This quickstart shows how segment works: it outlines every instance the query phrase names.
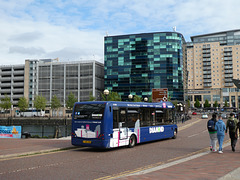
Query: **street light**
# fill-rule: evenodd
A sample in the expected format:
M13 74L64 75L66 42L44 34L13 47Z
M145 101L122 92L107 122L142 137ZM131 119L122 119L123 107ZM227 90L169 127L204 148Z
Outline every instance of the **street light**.
M148 102L148 98L146 96L144 99L145 102Z
M106 100L107 102L107 97L109 94L109 90L107 89L104 90L104 95L106 95Z
M128 97L130 101L132 100L133 96L132 94L129 94Z

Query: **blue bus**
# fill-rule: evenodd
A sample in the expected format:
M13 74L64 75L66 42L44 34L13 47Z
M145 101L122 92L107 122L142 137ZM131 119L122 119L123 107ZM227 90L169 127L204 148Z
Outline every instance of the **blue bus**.
M78 102L74 104L72 119L72 134L71 139L72 145L89 147L110 148L125 146L134 147L136 144L151 141L169 138L176 139L178 130L175 121L175 106L170 102L151 103L139 102L126 102L104 101L93 101L91 102Z

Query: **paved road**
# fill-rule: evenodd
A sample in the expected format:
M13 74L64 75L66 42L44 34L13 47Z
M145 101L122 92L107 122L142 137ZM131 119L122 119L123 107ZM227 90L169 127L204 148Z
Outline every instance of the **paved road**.
M0 139L0 179L98 179L112 179L116 178L129 179L159 179L160 177L164 179L216 179L225 175L240 166L238 159L240 150L232 154L228 145L224 150L224 154L218 154L208 153L209 138L206 129L206 120L201 120L195 118L180 126L177 140L172 139L142 144L132 148L120 148L109 150L98 150L91 148L85 148L71 149L63 151L52 151L56 149L71 147L70 140L21 139L16 140L4 139ZM33 154L30 156L19 156L19 154L28 154ZM49 153L36 154L39 151L43 152L50 151ZM202 155L191 160L186 158Z

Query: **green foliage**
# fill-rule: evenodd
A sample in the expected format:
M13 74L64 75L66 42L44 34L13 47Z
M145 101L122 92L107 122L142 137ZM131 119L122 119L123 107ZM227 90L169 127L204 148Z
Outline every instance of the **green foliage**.
M204 105L205 108L210 107L210 105L208 99L206 99Z
M215 103L213 105L214 107L218 107L218 102L216 100Z
M69 109L73 109L74 103L78 101L77 97L76 99L73 93L71 92L68 96L68 98L66 102L66 104Z
M200 107L200 103L198 99L196 99L196 103L195 101L194 105L197 109L198 108Z
M54 109L59 109L57 108L61 107L61 105L60 100L56 97L58 96L54 95L51 100L51 108Z
M36 96L36 97L34 101L34 107L38 110L44 110L46 106L47 101L46 98L41 95L40 95Z
M95 101L96 99L92 94L92 92L90 92L89 99L89 101Z
M121 101L121 96L116 92L109 92L109 95L107 96L102 93L101 95L103 100L103 101L107 101L105 100L110 101Z
M174 100L169 102L172 102L175 107L177 107L178 101L176 100Z
M133 102L142 102L143 100L143 98L138 96L139 95L134 95Z
M5 97L1 99L0 107L6 110L6 109L10 109L12 104L11 101L10 96L9 98L6 94Z
M25 97L21 97L20 99L19 97L18 106L21 112L22 111L26 111L26 110L28 107L28 101Z
M224 105L225 107L229 107L227 100L225 100L225 104Z

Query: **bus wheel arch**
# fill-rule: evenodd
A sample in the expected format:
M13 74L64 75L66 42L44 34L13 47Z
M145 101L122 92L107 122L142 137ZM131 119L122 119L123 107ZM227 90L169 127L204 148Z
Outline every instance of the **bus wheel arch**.
M129 139L129 143L128 147L131 148L135 146L137 142L137 138L135 134L132 134Z
M174 134L172 138L175 139L177 138L177 134L178 132L176 128L174 131Z

